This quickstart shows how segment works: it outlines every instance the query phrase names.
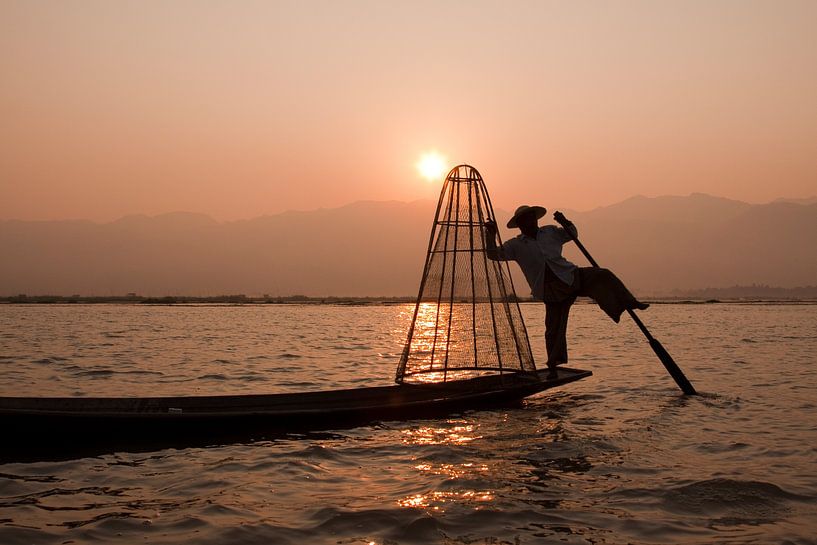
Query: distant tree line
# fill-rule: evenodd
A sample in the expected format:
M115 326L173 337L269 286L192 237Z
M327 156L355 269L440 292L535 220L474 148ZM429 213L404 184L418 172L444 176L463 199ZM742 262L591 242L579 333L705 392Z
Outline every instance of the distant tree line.
M299 303L308 304L342 304L397 303L414 302L414 297L409 296L385 297L340 297L336 296L318 297L310 297L303 295L279 296L248 296L244 294L219 295L215 296L184 296L180 295L166 296L142 296L132 293L119 296L93 296L73 295L69 296L53 295L32 295L22 294L0 297L0 303L23 304L102 304L106 303L170 305L175 304L295 304Z
M370 297L336 296L317 297L303 295L273 296L266 294L259 296L250 296L243 294L230 294L211 296L185 296L181 295L155 296L142 296L135 293L129 293L124 295L102 296L85 296L76 294L68 296L54 295L32 295L22 294L11 296L0 296L0 303L23 304L98 304L103 303L167 305L178 304L326 304L349 305L399 303L413 303L417 296L390 296ZM676 290L661 300L689 300L715 302L724 300L799 301L817 301L817 286L807 286L790 288L776 287L763 284L753 284L748 286L737 286L717 288L711 287L693 290ZM510 293L506 299L511 302L517 301L524 304L533 300L529 297L515 297Z
M753 284L746 286L737 286L717 288L711 287L694 290L677 290L672 293L673 297L707 300L783 300L817 300L817 286L807 286L790 288L776 287L763 284Z

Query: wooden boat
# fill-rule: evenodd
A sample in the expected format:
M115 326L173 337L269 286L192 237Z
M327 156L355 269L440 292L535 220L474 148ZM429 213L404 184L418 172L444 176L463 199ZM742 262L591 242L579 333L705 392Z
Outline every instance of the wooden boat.
M258 395L165 397L102 397L86 398L0 397L0 419L4 437L0 447L0 461L16 461L68 459L117 451L143 452L166 448L204 446L269 439L324 430L335 430L379 422L443 416L449 414L509 405L542 391L591 376L591 371L560 367L556 378L547 378L547 370L533 373L510 373L428 384L413 384L313 392Z
M12 439L31 441L41 439L51 443L57 436L125 437L129 438L190 435L227 430L288 431L328 429L375 421L396 420L438 415L514 402L539 392L590 376L592 372L561 367L556 378L548 378L545 370L531 374L510 373L437 383L413 384L313 392L258 395L164 397L84 397L56 398L0 397L0 414L6 443Z

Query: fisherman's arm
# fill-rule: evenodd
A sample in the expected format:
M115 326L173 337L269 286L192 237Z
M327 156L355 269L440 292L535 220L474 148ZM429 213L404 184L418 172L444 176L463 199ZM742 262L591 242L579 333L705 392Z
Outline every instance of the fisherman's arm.
M507 243L500 246L496 244L498 229L496 224L493 220L485 223L486 235L486 254L489 259L496 261L508 261L514 259L513 248L507 245Z

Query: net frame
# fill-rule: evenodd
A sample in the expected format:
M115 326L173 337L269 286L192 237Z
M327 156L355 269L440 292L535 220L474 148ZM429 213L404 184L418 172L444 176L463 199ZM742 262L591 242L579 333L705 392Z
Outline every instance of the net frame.
M408 381L431 382L465 379L488 374L519 373L534 373L536 368L510 271L509 262L489 259L487 253L487 237L486 222L496 222L491 200L483 179L478 170L468 164L460 164L451 169L445 179L437 205L417 299L406 342L396 372L396 383ZM455 337L452 341L452 327Z

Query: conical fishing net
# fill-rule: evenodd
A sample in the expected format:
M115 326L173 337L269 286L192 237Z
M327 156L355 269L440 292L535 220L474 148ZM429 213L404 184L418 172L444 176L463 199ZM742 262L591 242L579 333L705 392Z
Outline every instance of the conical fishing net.
M445 180L438 204L416 306L405 347L397 371L396 382L411 381L431 382L470 378L484 374L522 371L535 372L535 365L507 263L488 259L486 252L486 221L496 221L483 179L476 169L468 165L459 165L450 171Z

